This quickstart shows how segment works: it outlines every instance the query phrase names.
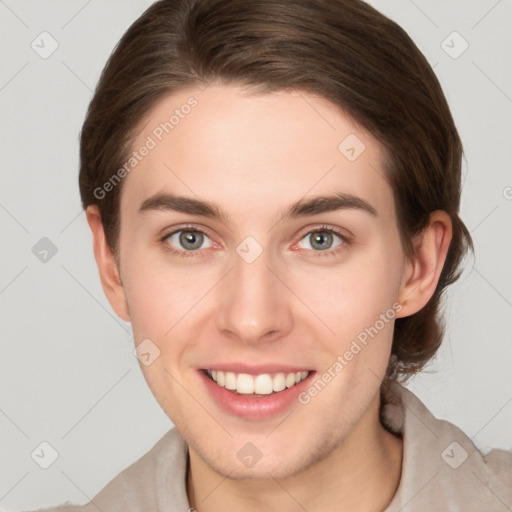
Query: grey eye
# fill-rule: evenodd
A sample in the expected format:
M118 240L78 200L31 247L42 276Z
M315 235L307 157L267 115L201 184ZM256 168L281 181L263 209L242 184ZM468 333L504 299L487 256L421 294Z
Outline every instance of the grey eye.
M302 239L303 240L311 241L310 243L310 247L305 247L308 249L313 249L321 251L326 250L332 249L338 245L340 245L343 241L339 235L337 235L332 231L323 229L325 230L319 230L312 232L306 234ZM334 237L340 239L340 243L333 247L332 245Z
M177 231L172 234L166 239L168 243L177 249L182 250L193 251L201 248L202 245L207 237L205 234L200 231L194 230L187 230L183 229ZM211 247L211 244L206 247Z

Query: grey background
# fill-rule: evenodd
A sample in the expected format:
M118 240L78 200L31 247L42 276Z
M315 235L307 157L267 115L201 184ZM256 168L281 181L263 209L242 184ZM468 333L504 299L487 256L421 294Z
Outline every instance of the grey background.
M1 25L1 161L0 220L2 237L0 275L1 333L1 409L0 506L5 512L59 504L67 500L84 504L119 472L146 452L172 425L149 391L134 356L130 326L115 317L102 292L92 252L91 235L80 207L77 183L78 161L78 135L92 91L107 58L124 31L151 2L147 0L51 0L0 0ZM434 365L408 385L437 416L451 421L463 429L484 452L493 447L512 449L512 265L512 157L510 149L512 141L512 5L510 0L495 1L372 0L371 4L402 25L433 65L446 94L465 147L462 217L475 239L476 261L469 260L462 278L448 293L447 334ZM30 456L43 440L51 444L60 455L48 469L42 469ZM58 49L45 60L31 48L32 40L49 50L51 42L37 37L45 30L58 42ZM451 32L457 31L470 47L454 59L465 43ZM48 238L58 251L53 253L44 237ZM47 247L46 262L40 261Z

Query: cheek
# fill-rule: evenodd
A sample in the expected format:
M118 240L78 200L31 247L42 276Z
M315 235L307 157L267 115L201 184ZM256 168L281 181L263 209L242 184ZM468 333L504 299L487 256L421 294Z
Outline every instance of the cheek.
M190 310L198 303L201 297L200 288L194 280L198 279L197 274L159 269L148 265L145 269L135 270L130 277L125 289L130 312L132 327L136 336L136 340L141 337L147 337L157 340L164 339Z
M330 330L334 337L341 341L353 338L363 329L372 325L391 308L397 297L400 280L399 260L395 255L387 254L376 247L371 250L355 252L341 264L329 267L311 266L300 268L293 270L294 288L307 305Z
M142 259L138 260L134 254L127 268L127 275L125 287L135 344L145 343L148 338L156 347L150 346L153 354L158 353L157 357L149 365L139 364L146 382L163 409L170 415L176 414L179 409L178 404L186 403L187 397L179 383L185 383L188 377L181 371L183 366L187 367L189 362L187 357L193 344L189 343L191 335L194 305L198 305L205 292L201 291L200 278L196 272L192 273L167 269ZM169 396L173 396L174 400L168 401Z

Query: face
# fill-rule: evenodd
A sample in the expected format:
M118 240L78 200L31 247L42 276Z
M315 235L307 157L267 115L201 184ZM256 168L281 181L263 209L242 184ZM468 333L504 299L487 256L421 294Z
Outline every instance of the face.
M140 366L155 397L192 449L217 472L235 478L283 477L301 471L328 454L361 427L370 429L377 420L376 397L389 360L396 307L405 267L392 193L381 166L382 149L378 142L331 103L307 93L278 92L265 95L250 94L232 86L211 86L204 90L188 89L164 99L151 111L135 141L134 150L146 145L148 150L124 180L120 206L121 224L119 243L120 275L136 344L146 343L146 364ZM304 207L315 198L336 196L338 201L317 201L315 206ZM215 370L216 384L204 370ZM239 392L220 387L237 385ZM196 202L209 203L209 209Z

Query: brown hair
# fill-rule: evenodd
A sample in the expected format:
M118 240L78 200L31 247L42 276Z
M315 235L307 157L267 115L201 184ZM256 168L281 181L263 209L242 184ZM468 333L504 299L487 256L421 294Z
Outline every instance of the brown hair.
M402 242L407 255L412 255L412 237L426 227L431 211L444 210L451 216L453 236L445 264L434 294L425 307L414 315L396 320L388 380L400 377L402 381L422 368L440 346L444 329L440 311L443 290L461 275L460 265L468 247L473 248L470 234L458 215L460 201L462 145L440 84L426 59L403 29L369 5L358 0L161 0L153 4L131 25L114 50L103 71L88 110L81 134L79 183L83 207L98 204L110 248L116 253L120 222L119 207L122 182L100 198L95 193L127 160L135 136L142 120L157 103L167 95L192 86L205 86L215 81L253 87L260 93L290 89L303 90L323 97L337 105L379 140L385 149L386 175L393 190Z

